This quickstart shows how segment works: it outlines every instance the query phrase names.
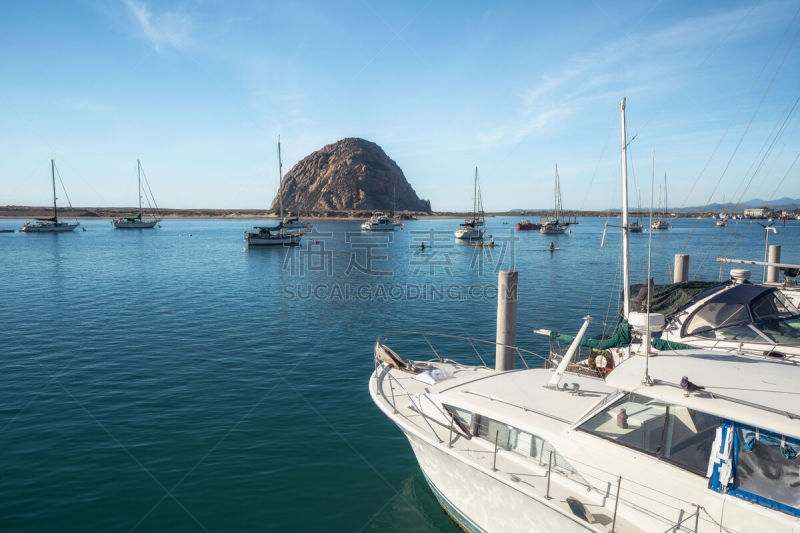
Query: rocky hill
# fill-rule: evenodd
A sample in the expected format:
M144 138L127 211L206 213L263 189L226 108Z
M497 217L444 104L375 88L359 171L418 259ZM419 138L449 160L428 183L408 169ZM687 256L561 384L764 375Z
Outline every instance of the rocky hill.
M378 144L359 138L346 138L328 145L302 159L286 174L279 194L283 199L284 210L306 213L315 212L363 210L392 210L394 204L399 211L431 212L430 202L419 198L399 167ZM270 205L273 210L278 209L278 194Z

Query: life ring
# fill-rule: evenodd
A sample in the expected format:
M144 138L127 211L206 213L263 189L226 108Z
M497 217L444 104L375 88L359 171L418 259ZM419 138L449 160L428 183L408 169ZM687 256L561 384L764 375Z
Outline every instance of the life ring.
M587 365L592 369L604 373L610 372L614 367L614 361L611 354L603 350L597 350L593 349L587 360ZM599 364L598 363L598 359L600 359Z

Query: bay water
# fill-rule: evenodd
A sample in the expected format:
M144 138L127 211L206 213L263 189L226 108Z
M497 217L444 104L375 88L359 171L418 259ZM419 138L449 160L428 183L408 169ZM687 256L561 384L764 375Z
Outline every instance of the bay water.
M537 327L575 334L586 314L593 315L592 335L612 330L615 322L620 288L619 230L610 226L604 248L600 247L606 219L583 218L565 236L513 231L516 217L487 218L496 246L479 248L453 241L458 221L445 219L409 221L400 232L362 235L357 221L319 220L300 246L247 250L241 235L255 220L164 220L156 230L115 231L107 220L82 221L80 230L70 234L0 234L0 531L457 531L426 486L406 439L372 402L367 388L375 340L387 330L416 330L494 339L497 270L519 270L518 345L546 355L548 340L531 332ZM756 221L731 221L727 228L717 228L712 220L674 219L670 230L653 233L652 269L657 284L670 281L674 253L690 253L690 278L715 279L731 270L714 261L720 255L758 260L764 259L765 232ZM790 221L770 237L770 244L783 244L783 262L800 262L800 222ZM646 279L647 232L631 237L632 283ZM409 352L396 345L401 357L426 360L434 355L418 346ZM0 228L19 228L24 221L2 220ZM761 280L761 267L752 267L754 278ZM547 251L551 240L559 250Z

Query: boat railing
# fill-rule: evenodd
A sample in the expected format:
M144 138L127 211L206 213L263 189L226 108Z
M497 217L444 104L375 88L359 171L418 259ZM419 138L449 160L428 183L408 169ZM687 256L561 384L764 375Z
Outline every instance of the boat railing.
M456 335L406 330L390 330L383 333L377 340L377 344L391 346L402 356L406 355L411 352L419 353L421 348L429 350L433 357L411 357L412 360L479 366L486 368L494 368L488 362L494 362L494 353L489 354L484 353L487 349L493 351L499 346L513 350L515 361L519 360L524 368L542 367L548 358L537 353L517 346L481 339ZM393 340L401 341L408 349L396 350Z

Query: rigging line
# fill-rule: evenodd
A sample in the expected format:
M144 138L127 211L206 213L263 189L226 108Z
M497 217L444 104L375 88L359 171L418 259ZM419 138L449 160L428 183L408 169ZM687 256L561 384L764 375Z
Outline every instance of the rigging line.
M743 177L739 187L744 187L734 208L738 207L742 201L753 180L762 167L765 160L784 133L788 122L792 120L797 105L800 100L800 89L793 104L790 102L779 116L784 117L782 123L780 118L776 121L747 171ZM752 176L748 180L747 176L752 172ZM759 163L759 156L761 159Z
M748 225L746 229L744 230L739 238L734 244L733 246L726 255L732 255L736 248L745 236L754 226L753 222L751 221Z
M728 32L695 68L686 76L681 84L671 93L660 107L649 117L632 138L642 132L649 124L667 105L699 70L729 38L744 20L748 18L750 14L760 2L756 2Z
M709 247L706 248L706 252L696 270L692 279L696 280L698 275L704 264L710 255L717 241L723 232L719 231Z
M589 183L586 189L586 191L578 210L580 211L582 210L591 191L591 187L595 179L597 172L605 154L608 143L614 130L609 128L609 132L606 138Z
M154 196L150 187L149 181L146 176L146 174L142 166L141 170L142 174L143 175L146 187L155 208L157 214L160 214L158 206ZM149 201L148 199L148 203L149 205Z
M591 315L591 309L596 286L599 275L601 268L603 269L603 273L605 274L606 259L607 255L604 252L604 248L601 248L600 256L602 260L598 263L594 273L594 277L590 294L589 301L587 307L587 315ZM606 225L610 219L610 212L606 219Z
M694 189L707 168L710 164L715 154L738 117L746 101L752 93L778 49L781 43L791 27L792 21L790 21L765 62L763 64L760 71L756 77L745 95L740 102L737 110L711 154L702 170L693 183L686 196L683 206L685 207ZM704 207L707 208L713 197L713 192L712 194ZM690 236L686 238L689 241Z
M72 205L66 189L63 183L63 180L60 174L58 167L54 164L53 165L56 175L57 175L63 191L68 202L69 207L72 211L73 217L78 224L77 213Z
M782 123L772 138L761 159L742 192L739 202L737 202L736 207L738 206L751 186L755 178L759 173L763 167L767 159L771 154L775 146L786 130L786 126L792 119L800 101L800 92L793 105L789 113L785 117ZM762 146L762 151L764 150L764 146ZM798 30L800 33L800 28Z
M760 110L766 97L771 89L787 58L796 41L797 37L800 32L799 26L780 63L776 69L771 79L749 121L726 165L723 170L717 185L714 190L715 191L729 167L744 139L748 133L753 122ZM800 11L800 7L792 19L792 24Z

